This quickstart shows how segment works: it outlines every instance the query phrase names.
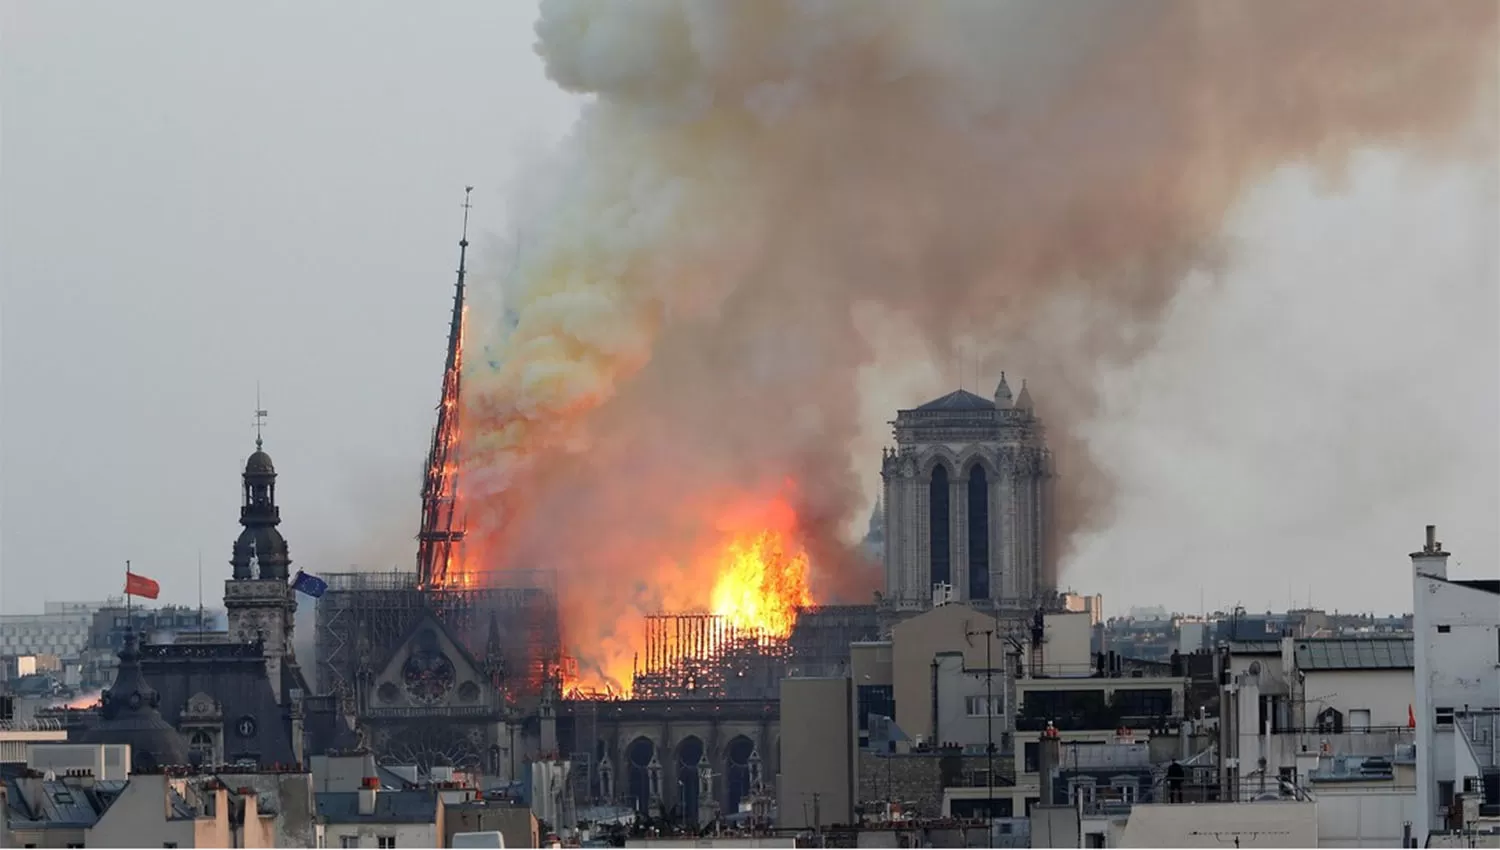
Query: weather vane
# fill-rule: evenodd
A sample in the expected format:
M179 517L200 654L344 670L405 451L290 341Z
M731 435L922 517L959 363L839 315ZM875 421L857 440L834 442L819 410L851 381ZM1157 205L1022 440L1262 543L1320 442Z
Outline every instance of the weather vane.
M262 433L264 422L268 414L266 410L261 406L261 398L259 381L257 383L256 409L254 414L256 433L256 449L261 450L263 444Z

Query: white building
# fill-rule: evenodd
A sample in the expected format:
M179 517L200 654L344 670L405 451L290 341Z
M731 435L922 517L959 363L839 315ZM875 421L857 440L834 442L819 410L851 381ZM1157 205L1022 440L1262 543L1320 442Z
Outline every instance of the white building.
M0 656L43 655L54 655L61 659L77 659L88 646L95 613L108 605L104 602L47 602L42 614L14 614L0 615Z
M1486 782L1496 785L1495 717L1500 713L1500 580L1450 579L1446 552L1436 537L1435 526L1427 526L1424 548L1411 554L1413 572L1417 740L1417 840L1422 847L1429 831L1446 829L1451 822L1447 811L1457 795L1466 795L1473 810ZM1487 809L1500 804L1500 787L1495 787Z
M444 800L437 789L386 790L377 777L366 777L356 792L321 792L316 795L317 816L324 834L324 847L335 848L441 847L443 838L442 817Z

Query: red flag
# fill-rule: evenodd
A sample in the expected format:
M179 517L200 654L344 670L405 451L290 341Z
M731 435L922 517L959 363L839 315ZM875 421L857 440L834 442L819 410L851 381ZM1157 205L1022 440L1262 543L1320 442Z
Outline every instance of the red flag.
M135 596L155 600L159 597L160 586L155 580L129 572L127 572L124 593L129 596Z
M1417 723L1413 706L1409 703L1409 715L1408 724L1409 728L1416 729Z

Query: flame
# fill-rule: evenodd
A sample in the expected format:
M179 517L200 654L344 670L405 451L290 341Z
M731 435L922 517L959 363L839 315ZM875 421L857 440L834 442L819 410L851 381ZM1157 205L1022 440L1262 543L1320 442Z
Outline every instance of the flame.
M810 584L811 560L800 541L796 512L785 498L743 499L717 516L698 555L683 563L665 562L659 572L663 582L673 582L687 589L688 596L668 594L668 598L681 604L668 606L675 612L704 611L721 617L741 636L754 635L768 641L785 641L792 633L800 609L815 604ZM644 620L634 611L620 611L616 630L625 642L592 670L567 667L563 692L582 697L628 697L637 659L645 656ZM711 588L707 594L692 599L690 588ZM572 651L598 658L598 651L582 653L583 647L572 647Z
M736 630L753 630L778 639L789 637L795 624L799 608L811 605L813 601L808 583L810 566L806 552L784 536L774 531L733 539L723 553L711 600L710 612L724 617Z
M56 707L60 707L68 709L86 709L94 707L100 703L102 696L102 691L92 691L76 697L73 699Z

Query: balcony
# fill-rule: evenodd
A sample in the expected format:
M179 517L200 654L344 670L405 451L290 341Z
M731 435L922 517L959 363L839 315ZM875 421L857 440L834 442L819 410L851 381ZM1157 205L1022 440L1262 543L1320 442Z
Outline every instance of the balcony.
M1382 758L1396 764L1413 764L1415 760L1415 729L1403 727L1374 727L1364 731L1322 732L1312 729L1288 730L1271 734L1271 741L1285 760L1300 754L1317 754L1325 760L1335 757Z
M1333 782L1363 782L1395 779L1396 766L1391 759L1380 756L1326 756L1320 758L1319 766L1308 773L1308 779L1314 783Z
M1180 698L1180 689L1165 681L1157 680L1151 686L1122 688L1099 680L1081 680L1081 682L1100 683L1092 687L1057 690L1028 688L1023 691L1021 709L1016 719L1016 729L1023 732L1044 730L1050 721L1059 731L1088 731L1124 728L1139 729L1161 729L1175 725L1174 705Z

